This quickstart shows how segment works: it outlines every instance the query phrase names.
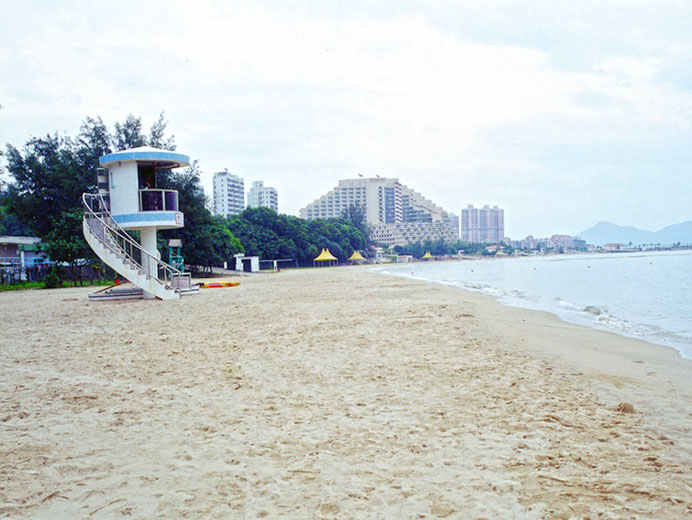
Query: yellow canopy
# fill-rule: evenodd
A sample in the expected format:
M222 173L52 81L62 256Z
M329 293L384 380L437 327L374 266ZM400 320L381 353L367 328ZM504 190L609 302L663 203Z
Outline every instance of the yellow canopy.
M422 259L426 259L433 258L433 257L430 252L426 252L422 257Z
M334 261L338 259L332 255L328 248L327 249L323 248L319 256L314 259L314 261Z
M365 259L360 253L359 251L355 250L351 256L351 257L348 258L348 261L364 261Z

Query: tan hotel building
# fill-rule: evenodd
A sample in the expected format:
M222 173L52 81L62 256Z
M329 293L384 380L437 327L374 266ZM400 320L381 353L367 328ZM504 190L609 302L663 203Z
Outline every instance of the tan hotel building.
M360 205L364 210L367 222L371 230L373 241L389 245L404 245L411 242L424 241L428 239L436 240L442 238L449 241L459 240L458 231L454 229L452 216L419 193L400 183L397 178L389 178L375 177L340 180L338 186L300 210L300 217L309 220L341 217L344 211L352 205Z

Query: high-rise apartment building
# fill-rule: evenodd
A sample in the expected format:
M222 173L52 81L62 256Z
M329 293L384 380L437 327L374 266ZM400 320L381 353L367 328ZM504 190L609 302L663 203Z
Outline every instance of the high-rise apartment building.
M500 242L504 240L504 211L496 206L490 207L486 205L481 208L474 208L472 204L461 210L461 240L465 242L478 243Z
M265 187L263 181L253 181L251 188L248 192L247 203L247 208L266 207L278 212L278 199L277 190L272 187Z
M213 182L213 213L216 215L228 216L241 213L245 207L244 180L239 176L232 174L227 171L214 173Z
M459 240L461 236L460 231L460 218L459 216L452 213L449 213L448 219L451 227L452 227L455 232L456 241L457 240Z
M352 205L359 205L363 210L374 241L389 245L400 245L430 239L434 240L442 238L452 241L458 239L458 233L453 228L453 224L447 212L417 192L400 183L397 178L385 178L377 177L340 180L337 187L304 208L300 210L300 217L308 220L317 219L336 218L342 216L344 211Z

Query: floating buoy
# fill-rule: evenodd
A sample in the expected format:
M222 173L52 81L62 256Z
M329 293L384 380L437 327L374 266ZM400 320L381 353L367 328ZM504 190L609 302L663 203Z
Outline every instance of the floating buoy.
M214 288L231 287L238 286L240 282L231 281L229 282L203 282L199 283L199 288Z

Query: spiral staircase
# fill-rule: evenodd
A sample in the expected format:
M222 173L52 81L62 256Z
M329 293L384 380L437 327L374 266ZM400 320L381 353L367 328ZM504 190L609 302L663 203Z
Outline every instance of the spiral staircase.
M114 220L101 195L84 193L82 199L84 209L83 224L83 233L86 241L99 258L121 276L143 291L163 300L177 299L184 294L191 294L197 292L197 287L192 287L190 273L185 273L161 260L156 254L146 250L126 233ZM107 299L107 294L102 294L98 299ZM111 293L114 298L118 296L117 292Z

